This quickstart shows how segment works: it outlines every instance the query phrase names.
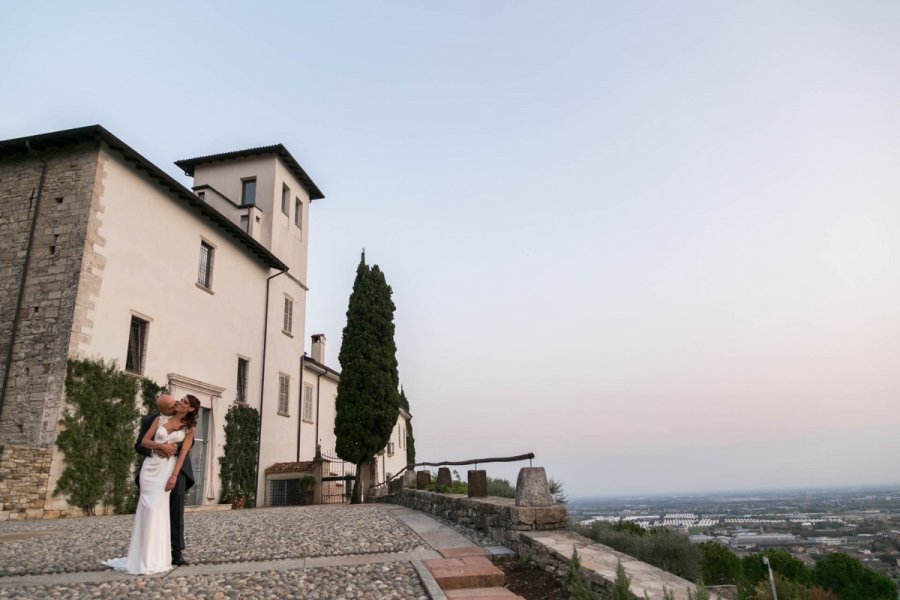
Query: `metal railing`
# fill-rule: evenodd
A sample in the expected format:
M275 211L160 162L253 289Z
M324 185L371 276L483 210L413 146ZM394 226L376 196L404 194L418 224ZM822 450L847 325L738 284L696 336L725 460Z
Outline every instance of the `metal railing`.
M370 490L374 491L402 477L405 472L423 466L439 467L450 466L459 466L474 465L476 471L479 464L507 462L529 461L529 466L533 466L531 461L536 457L532 451L528 453L514 456L504 457L496 457L466 460L462 461L420 462L408 465L392 476L383 482L373 486L370 486Z

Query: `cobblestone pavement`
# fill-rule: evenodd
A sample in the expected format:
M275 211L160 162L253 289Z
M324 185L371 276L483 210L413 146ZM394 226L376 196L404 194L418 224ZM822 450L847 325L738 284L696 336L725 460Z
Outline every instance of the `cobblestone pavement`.
M41 598L78 599L101 598L132 599L207 599L220 600L241 598L265 599L306 598L313 600L383 600L404 599L427 600L428 596L409 562L279 571L273 570L243 573L187 576L178 576L178 570L166 577L136 577L99 583L84 583L42 586L0 587L0 599L13 599L20 600Z
M322 506L186 513L186 557L194 564L226 563L291 558L402 552L428 548L421 538L379 506ZM9 521L0 523L0 576L104 570L101 560L126 556L133 520L132 514L119 516L29 521Z
M132 515L33 521L9 521L0 523L0 599L60 598L81 600L98 598L205 599L308 598L314 600L439 600L445 597L420 561L440 556L435 549L447 535L460 537L416 511L389 505L325 506L190 513L186 514L187 548L185 554L192 564L160 575L132 576L105 569L100 560L126 555L133 519Z

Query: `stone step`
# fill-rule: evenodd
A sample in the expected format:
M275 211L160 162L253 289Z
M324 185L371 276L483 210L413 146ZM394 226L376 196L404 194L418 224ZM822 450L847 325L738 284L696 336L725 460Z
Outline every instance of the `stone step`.
M524 600L524 597L516 594L504 587L491 587L487 588L474 588L454 590L449 590L444 593L448 600Z
M490 557L490 554L487 549L477 546L472 545L472 546L438 549L438 552L445 558L457 558L469 556L481 556Z
M440 587L444 590L456 590L466 588L482 588L498 586L503 586L505 582L505 576L503 572L492 564L490 560L483 556L461 556L463 557L422 560L423 564L431 573Z

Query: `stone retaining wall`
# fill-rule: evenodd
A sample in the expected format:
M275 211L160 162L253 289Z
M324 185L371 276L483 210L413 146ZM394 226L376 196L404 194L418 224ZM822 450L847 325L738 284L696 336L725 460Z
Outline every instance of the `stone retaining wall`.
M503 544L515 544L519 532L527 531L560 529L566 527L567 515L565 506L560 505L545 507L517 507L513 499L493 497L479 498L469 498L465 495L451 494L442 494L421 490L402 489L398 494L383 497L384 499L427 513L432 514L471 528L486 531L491 538Z
M396 503L485 533L494 541L515 551L521 558L531 560L553 575L562 577L568 568L573 548L577 548L582 560L581 576L601 598L610 598L614 583L616 565L620 560L631 578L635 600L644 600L644 594L651 600L662 600L664 588L674 592L676 600L688 599L688 591L696 588L688 581L568 530L566 509L562 505L528 508L515 506L515 500L495 497L475 498L453 494L440 494L423 490L401 489L375 499L376 501Z
M0 521L4 520L26 518L42 518L50 469L51 452L49 448L22 446L5 446L0 453Z

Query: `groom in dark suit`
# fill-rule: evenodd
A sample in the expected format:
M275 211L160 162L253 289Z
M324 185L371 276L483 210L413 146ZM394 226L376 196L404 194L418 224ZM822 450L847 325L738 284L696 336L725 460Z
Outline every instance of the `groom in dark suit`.
M183 566L188 564L182 554L185 547L184 536L184 503L186 491L194 485L195 481L189 454L184 460L175 485L170 494L170 522L172 557L172 565ZM143 457L136 471L135 482L140 488L139 478L143 459L152 455L151 450L143 447L141 442L156 417L161 414L172 416L176 402L172 396L165 394L157 397L157 412L152 412L142 418L138 435L135 446L135 451ZM173 451L176 458L182 449L182 443L178 443L176 449L166 448ZM164 451L161 451L162 456L172 456Z

